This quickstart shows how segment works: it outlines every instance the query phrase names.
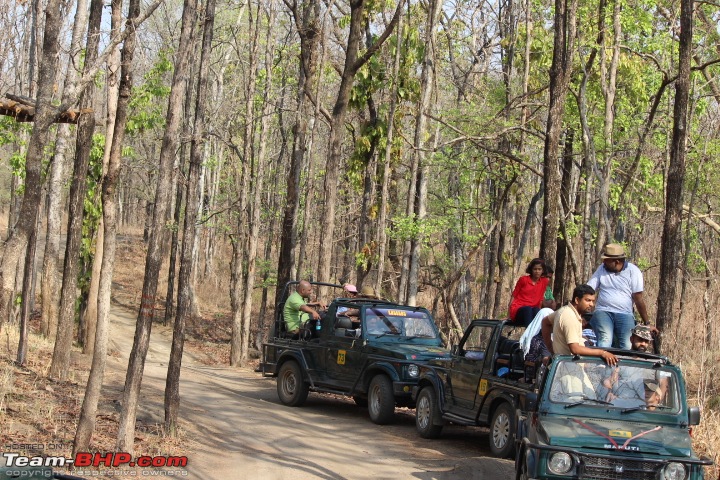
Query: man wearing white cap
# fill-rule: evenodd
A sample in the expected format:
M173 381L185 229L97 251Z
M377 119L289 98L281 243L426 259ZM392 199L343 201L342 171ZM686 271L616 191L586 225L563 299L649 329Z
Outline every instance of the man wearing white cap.
M627 261L623 246L618 244L608 244L603 248L601 257L603 262L594 273L587 283L598 292L598 296L595 311L591 320L591 325L597 336L598 348L617 347L624 349L631 349L630 339L632 331L636 324L633 309L633 304L637 309L644 325L648 324L647 310L643 295L644 285L642 273L637 266Z

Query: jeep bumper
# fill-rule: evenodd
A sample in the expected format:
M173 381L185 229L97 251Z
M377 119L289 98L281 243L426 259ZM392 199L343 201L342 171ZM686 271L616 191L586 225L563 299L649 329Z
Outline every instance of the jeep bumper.
M404 397L411 398L413 390L413 388L418 385L414 382L408 382L395 381L393 384L393 392L395 397Z

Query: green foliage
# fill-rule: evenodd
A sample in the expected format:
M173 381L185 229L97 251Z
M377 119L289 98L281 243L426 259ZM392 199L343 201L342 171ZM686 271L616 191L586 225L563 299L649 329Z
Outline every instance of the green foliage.
M171 52L165 51L160 51L156 62L152 69L144 76L144 83L133 88L132 95L129 106L130 110L126 126L126 132L130 135L138 135L148 130L164 127L165 118L165 102L160 101L169 96L170 88L166 83L167 75L174 68L169 57Z
M86 179L87 190L84 202L84 213L82 229L82 237L80 255L81 267L78 280L78 287L82 292L81 297L85 296L89 289L95 246L96 234L102 215L101 189L103 161L105 142L105 136L100 134L93 134L89 166Z
M32 124L23 122L16 122L12 117L6 116L0 116L0 146L13 145L16 147L10 151L9 162L12 173L16 176L21 178L25 178L25 157L27 142L31 130Z

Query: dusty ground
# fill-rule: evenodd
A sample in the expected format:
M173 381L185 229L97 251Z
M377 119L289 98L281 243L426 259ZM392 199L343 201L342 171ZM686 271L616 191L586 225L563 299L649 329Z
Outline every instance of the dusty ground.
M162 438L157 430L162 423L163 407L162 403L171 334L169 327L154 326L143 379L141 406L138 412L139 429L135 453L151 455L188 455L187 469L169 469L175 474L198 479L250 478L275 479L336 478L415 478L426 479L461 478L512 478L513 462L483 457L488 435L482 430L449 427L440 441L422 440L416 435L412 411L398 410L396 425L378 426L370 422L366 411L355 406L351 400L325 395L312 394L303 408L288 408L278 403L274 379L264 378L250 368L239 369L207 365L202 353L189 353L184 359L181 379L182 415L180 440ZM113 424L117 421L118 402L134 333L135 315L133 311L116 306L113 311L110 351L100 420L107 437L93 443L98 450L111 449ZM80 400L78 388L69 388L68 402L61 414L66 417L65 431L43 432L41 413L35 425L14 421L12 412L20 413L23 400L29 405L32 399L10 395L7 401L8 413L0 428L2 442L43 443L47 454L49 444L67 445L72 441L74 408ZM37 382L47 383L41 391L83 384L72 380L66 384L55 384L38 377ZM100 469L100 477L120 476L117 469ZM81 369L89 360L78 354L73 356L75 365ZM89 477L91 472L84 470L74 473ZM147 474L148 469L134 469L137 474ZM24 378L34 376L33 370L28 374L15 374ZM130 470L123 470L123 475L130 476Z

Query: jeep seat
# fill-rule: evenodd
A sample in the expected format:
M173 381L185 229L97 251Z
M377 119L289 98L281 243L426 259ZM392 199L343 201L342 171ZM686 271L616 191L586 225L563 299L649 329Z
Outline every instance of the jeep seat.
M346 330L353 328L352 321L349 317L342 315L337 318L335 324L335 335L344 337Z

